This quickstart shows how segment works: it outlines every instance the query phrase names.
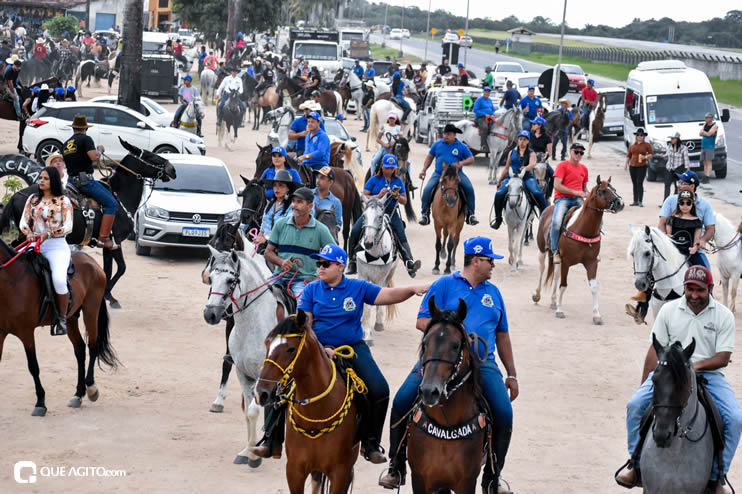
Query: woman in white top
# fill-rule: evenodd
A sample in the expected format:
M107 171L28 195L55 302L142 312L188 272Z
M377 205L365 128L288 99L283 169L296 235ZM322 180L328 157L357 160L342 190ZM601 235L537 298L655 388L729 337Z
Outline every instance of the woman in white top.
M399 118L396 113L390 112L388 115L387 121L377 136L376 141L380 146L378 151L371 161L371 173L372 175L376 174L376 166L383 155L391 153L391 149L400 131Z

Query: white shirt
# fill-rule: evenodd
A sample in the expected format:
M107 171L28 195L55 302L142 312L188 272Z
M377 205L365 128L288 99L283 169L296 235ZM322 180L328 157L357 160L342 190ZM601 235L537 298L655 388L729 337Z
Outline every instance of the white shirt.
M237 77L230 75L223 80L219 88L217 93L220 97L227 91L236 89L239 91L239 95L243 93L243 84L241 79Z
M393 126L387 123L383 127L381 141L383 147L388 148L391 144L390 140L387 136L387 132L388 133L395 137L399 136L400 126L396 125Z
M659 343L666 346L678 340L686 348L695 337L696 345L691 361L696 362L710 358L721 352L733 352L735 343L735 321L734 316L730 310L710 296L709 305L697 315L687 306L686 297L682 297L667 303L660 310L655 321L652 332L656 337ZM723 374L723 369L703 372L718 372Z

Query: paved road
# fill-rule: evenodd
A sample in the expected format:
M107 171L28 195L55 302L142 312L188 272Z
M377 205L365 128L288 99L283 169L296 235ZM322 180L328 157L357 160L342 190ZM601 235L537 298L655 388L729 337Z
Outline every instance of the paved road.
M728 176L722 180L712 180L710 187L704 187L703 195L714 195L718 198L742 207L742 193L739 192L742 187L742 109L731 108L731 120L724 125L726 134L729 158L728 163ZM499 61L513 61L521 63L526 70L536 72L542 72L550 67L545 65L532 62L486 50L476 49L467 49L467 68L473 71L481 78L484 73L484 67ZM412 55L423 58L425 53L425 39L411 38L403 41L403 52ZM621 138L609 138L601 142L601 146L606 145L616 152L617 162L623 163L623 158L626 148ZM440 64L440 41L428 41L428 60ZM618 81L604 77L594 76L598 87L624 85L624 81ZM383 40L381 35L373 34L370 42L379 43ZM575 103L578 98L578 94L570 93L566 96ZM398 47L398 41L391 42L387 41L387 46ZM463 53L460 58L463 62Z

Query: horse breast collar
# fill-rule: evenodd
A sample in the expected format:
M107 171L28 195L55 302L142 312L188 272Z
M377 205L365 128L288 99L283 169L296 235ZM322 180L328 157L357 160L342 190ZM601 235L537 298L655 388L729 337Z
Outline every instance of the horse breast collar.
M413 413L410 420L423 432L437 439L444 440L454 440L471 439L476 438L479 433L486 431L487 427L487 418L486 414L481 412L465 422L452 426L444 426L437 423L428 416L422 406L419 406Z
M93 237L96 213L100 208L99 203L93 199L84 195L73 185L68 183L66 190L66 194L69 198L72 204L74 209L80 210L85 222L85 230L83 239L80 245L88 245Z

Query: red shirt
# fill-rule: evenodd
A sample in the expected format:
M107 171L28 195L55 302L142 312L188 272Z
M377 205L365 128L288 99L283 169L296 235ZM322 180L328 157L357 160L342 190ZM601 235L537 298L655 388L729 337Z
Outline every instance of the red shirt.
M598 94L596 90L585 87L582 91L581 95L584 103L591 102L597 102L598 98Z
M44 59L47 53L47 52L46 48L42 45L40 44L36 44L33 49L35 58Z
M181 55L183 51L183 48L181 43L176 43L174 46L174 53L177 55Z
M574 165L569 161L563 161L558 164L553 176L558 177L562 179L562 186L575 190L582 191L584 188L584 184L588 183L588 170L586 166L582 164ZM576 197L575 195L562 193L555 188L555 198L566 197Z

